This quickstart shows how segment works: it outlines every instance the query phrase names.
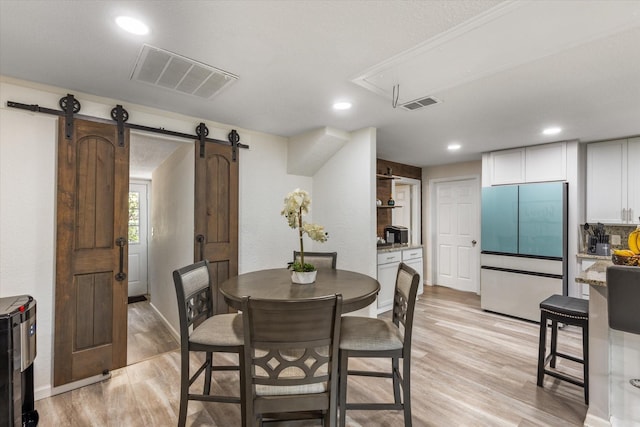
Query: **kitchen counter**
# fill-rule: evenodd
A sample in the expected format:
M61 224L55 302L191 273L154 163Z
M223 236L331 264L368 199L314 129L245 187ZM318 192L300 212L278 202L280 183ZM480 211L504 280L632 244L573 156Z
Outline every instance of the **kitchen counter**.
M611 260L611 256L605 256L593 254L585 253L579 253L575 256L579 259L584 259L603 260Z
M422 248L422 245L418 245L398 244L393 244L389 245L382 245L377 247L377 252L380 253L389 252L407 249L413 249Z
M593 286L606 287L606 268L614 264L609 257L606 257L591 255L585 257L596 257L597 261L591 266L584 271L577 274L575 280L576 282L588 284Z
M579 254L578 258L595 258L595 263L576 276L576 282L588 284L590 288L589 299L589 387L590 399L589 408L584 422L584 426L640 425L640 392L629 384L629 378L640 378L640 367L637 356L640 352L640 336L610 329L608 319L608 292L606 280L606 269L613 264L609 257L599 257L595 255Z

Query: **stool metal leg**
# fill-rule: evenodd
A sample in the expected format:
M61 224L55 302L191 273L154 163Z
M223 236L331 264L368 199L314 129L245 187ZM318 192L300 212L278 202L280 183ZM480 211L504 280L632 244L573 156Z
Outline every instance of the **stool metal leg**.
M588 324L588 320L582 325L583 345L583 376L584 390L585 404L588 405L589 403L589 341L588 337L589 335Z
M540 331L539 342L538 370L537 373L537 385L541 387L543 386L544 371L545 367L546 347L546 340L547 318L545 312L541 311Z
M557 343L558 329L558 322L552 319L551 326L551 355L550 364L551 368L556 368Z

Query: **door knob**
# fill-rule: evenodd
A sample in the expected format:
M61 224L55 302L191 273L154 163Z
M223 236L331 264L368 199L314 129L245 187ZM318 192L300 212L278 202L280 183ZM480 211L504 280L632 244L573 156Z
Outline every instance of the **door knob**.
M474 247L477 243L477 241L476 240L472 240L471 242Z

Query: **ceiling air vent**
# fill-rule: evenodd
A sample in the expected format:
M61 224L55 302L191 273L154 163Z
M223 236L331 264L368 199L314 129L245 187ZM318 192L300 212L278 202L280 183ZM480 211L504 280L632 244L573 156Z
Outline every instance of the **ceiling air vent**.
M216 68L168 51L145 44L142 49L138 58L132 74L131 79L182 93L204 98L210 98L217 94L224 88L237 80L237 76Z
M410 111L416 110L425 107L436 104L442 102L436 98L432 97L425 97L423 98L417 99L400 105L400 107Z

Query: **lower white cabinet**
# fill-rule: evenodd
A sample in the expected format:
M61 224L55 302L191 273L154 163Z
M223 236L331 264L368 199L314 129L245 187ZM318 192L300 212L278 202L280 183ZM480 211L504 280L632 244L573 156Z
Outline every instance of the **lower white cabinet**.
M424 276L423 267L423 251L422 246L418 248L410 249L406 249L402 251L402 262L415 270L420 276L420 282L418 290L418 295L423 294L423 274Z
M399 265L402 260L402 254L400 250L396 251L378 253L377 278L381 288L378 294L378 314L392 309L396 276Z
M423 250L421 246L416 248L409 248L380 252L377 254L377 278L381 287L377 301L377 312L382 313L392 309L394 296L395 284L399 264L403 262L415 270L420 274L420 282L418 294L423 293Z

